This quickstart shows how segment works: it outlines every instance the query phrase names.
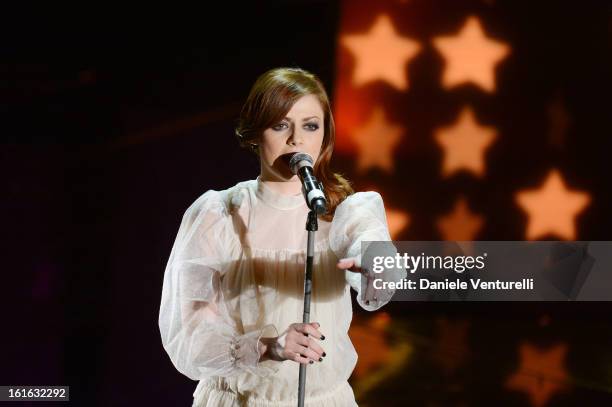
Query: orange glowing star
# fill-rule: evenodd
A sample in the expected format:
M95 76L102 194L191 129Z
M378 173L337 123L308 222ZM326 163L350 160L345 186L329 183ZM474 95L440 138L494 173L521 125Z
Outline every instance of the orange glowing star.
M443 87L447 89L470 81L488 92L495 92L495 79L494 70L496 65L510 53L510 47L504 43L492 40L486 37L478 18L474 16L470 16L458 34L454 36L446 36L436 37L433 41L436 48L442 55L446 63L442 79Z
M382 80L399 90L406 90L409 84L406 75L406 67L409 62L420 50L420 46L417 42L402 36L398 35L389 16L381 13L377 18L367 34L344 35L341 39L341 43L348 48L355 58L356 65L353 77L354 86L360 86L371 81Z
M471 212L468 207L467 200L463 197L458 199L451 213L440 217L437 222L437 226L443 239L453 241L472 241L480 230L484 222L484 218Z
M484 156L485 150L490 146L497 136L495 128L487 126L482 126L477 123L471 108L465 107L454 124L448 127L439 128L435 132L435 138L438 143L444 150L444 157L442 169L443 176L448 177L455 173L456 171L464 169L479 177L483 176L485 171Z
M388 173L392 173L394 169L394 161L393 156L394 150L401 140L404 131L404 127L387 122L383 109L377 106L368 121L361 127L356 128L351 134L352 140L355 144L358 150L357 165L357 171L362 173L371 168L378 167Z
M407 228L410 223L410 215L406 212L402 210L398 209L391 209L387 208L386 213L387 221L391 238L395 240L403 230Z
M569 376L565 366L565 360L567 352L567 344L559 344L546 350L541 350L527 343L522 343L519 350L520 354L520 365L517 371L506 380L505 387L508 389L527 393L532 406L537 407L545 405L555 393L566 390Z
M390 322L389 316L385 312L381 312L368 319L368 321L355 320L350 326L349 335L356 349L359 356L358 362L353 373L357 379L372 373L372 371L388 363L391 353L391 349L385 334Z
M551 170L543 184L538 189L521 191L516 194L517 203L529 216L526 234L528 240L535 239L549 234L553 234L568 240L576 240L575 218L589 203L591 198L588 193L568 189L565 185L559 170Z

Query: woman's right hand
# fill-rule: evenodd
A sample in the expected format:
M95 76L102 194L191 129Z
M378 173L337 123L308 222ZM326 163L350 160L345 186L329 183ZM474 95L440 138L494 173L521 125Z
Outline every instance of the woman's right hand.
M267 356L271 359L279 361L290 360L303 364L312 363L316 361L322 361L326 354L322 347L318 343L317 339L324 340L324 337L319 330L320 324L315 322L313 323L294 323L290 325L284 333L267 344Z

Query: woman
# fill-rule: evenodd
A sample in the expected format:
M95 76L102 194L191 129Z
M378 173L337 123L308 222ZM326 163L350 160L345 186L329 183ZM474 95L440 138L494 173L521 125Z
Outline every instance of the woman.
M159 320L163 345L178 371L199 382L194 395L194 406L295 406L297 401L299 363L308 364L305 397L306 406L356 406L352 390L347 381L356 363L357 355L347 333L353 313L349 286L358 291L357 302L366 310L376 310L390 300L392 290L361 296L361 240L390 240L381 196L374 192L354 193L346 180L329 169L334 143L334 124L328 98L320 80L310 73L296 68L278 68L264 73L255 83L242 110L236 133L241 144L258 155L261 171L256 180L241 182L227 190L206 192L189 207L184 216L165 271ZM296 152L304 152L313 156L315 177L323 183L329 212L319 218L319 228L316 233L311 310L312 323L302 324L305 252L307 237L305 225L309 209L301 192L301 182L289 169L286 159ZM393 280L399 280L406 275L399 273Z

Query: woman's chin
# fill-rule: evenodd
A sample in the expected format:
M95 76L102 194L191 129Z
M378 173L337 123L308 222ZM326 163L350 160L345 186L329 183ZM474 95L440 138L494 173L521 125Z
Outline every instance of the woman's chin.
M297 181L298 179L297 175L293 174L290 169L288 165L284 163L280 163L279 165L275 165L274 168L277 176L283 180L286 181Z

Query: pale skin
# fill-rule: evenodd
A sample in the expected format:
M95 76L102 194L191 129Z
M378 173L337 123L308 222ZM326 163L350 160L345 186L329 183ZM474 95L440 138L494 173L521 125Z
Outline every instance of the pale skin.
M324 136L324 111L316 96L309 94L298 99L289 111L284 119L265 130L256 142L258 147L260 160L260 178L270 188L281 194L288 195L296 195L301 194L301 180L290 171L285 158L289 155L296 152L305 152L312 156L315 163L318 159L321 149ZM310 323L292 323L280 337L261 338L259 348L261 356L260 360L274 360L279 361L290 360L303 364L311 364L317 361L321 362L326 353L319 344L318 340L324 340L324 336L320 330L320 324L316 322ZM339 259L336 267L342 271L347 270L357 273L361 273L361 269L355 266L355 258Z

